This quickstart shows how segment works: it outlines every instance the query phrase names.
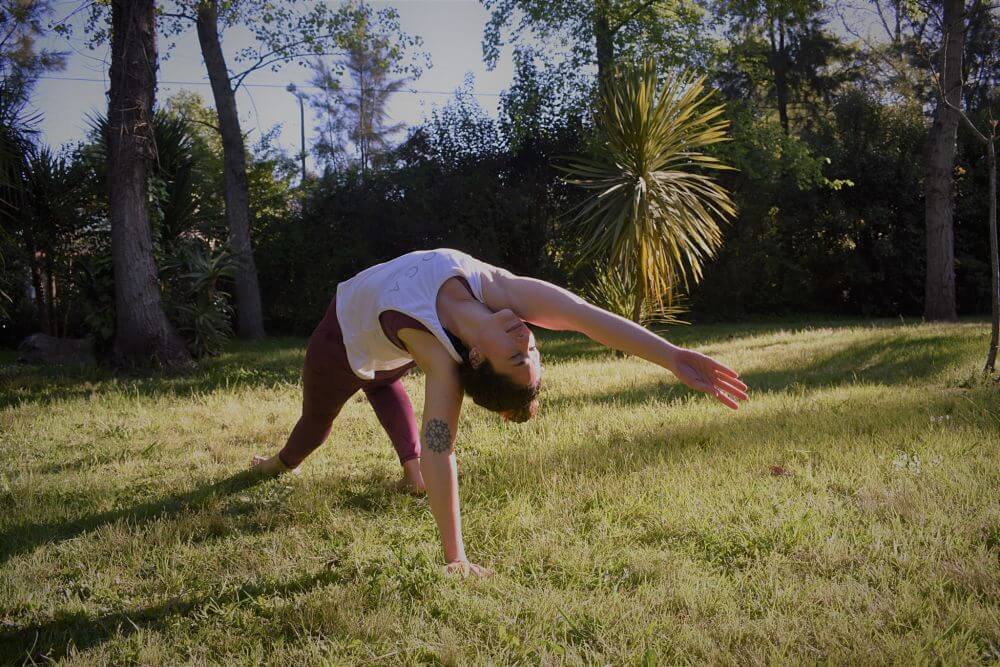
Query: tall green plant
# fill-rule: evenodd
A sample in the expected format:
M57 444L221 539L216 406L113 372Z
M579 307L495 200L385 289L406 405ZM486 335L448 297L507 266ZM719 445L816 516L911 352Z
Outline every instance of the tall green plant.
M639 301L640 296L635 284L635 276L624 271L618 266L602 266L595 271L594 279L585 290L585 295L589 301L608 311L626 318L634 318L636 322L644 326L687 324L680 317L685 307L675 299L671 305L659 303L654 299L647 298L643 301Z
M640 322L642 305L652 299L662 308L671 308L678 289L700 280L704 263L713 256L722 243L719 222L736 213L728 192L702 169L732 169L700 150L726 140L727 121L719 119L723 105L705 107L710 94L705 92L704 79L684 74L659 83L656 60L648 59L641 64L620 68L602 91L596 122L602 141L594 155L570 157L557 165L567 183L583 188L591 194L571 213L582 234L581 259L605 260L634 277L635 298L632 319Z
M223 249L212 249L198 239L188 239L181 242L162 260L163 268L161 273L166 287L164 296L165 308L172 322L184 338L192 355L197 358L214 355L220 352L223 344L233 335L231 323L232 309L228 302L229 294L219 286L225 281L231 281L235 272L235 266L231 255Z

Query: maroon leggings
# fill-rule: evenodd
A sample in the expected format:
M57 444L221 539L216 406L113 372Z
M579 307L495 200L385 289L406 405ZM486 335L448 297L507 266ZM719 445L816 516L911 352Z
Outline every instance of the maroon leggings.
M389 436L401 463L418 457L420 453L419 434L411 403L400 379L414 366L412 362L404 367L390 371L377 371L374 380L364 380L356 376L349 365L336 310L335 299L308 341L303 371L303 413L278 456L287 467L296 467L329 436L335 418L348 399L360 389L364 391L379 420Z

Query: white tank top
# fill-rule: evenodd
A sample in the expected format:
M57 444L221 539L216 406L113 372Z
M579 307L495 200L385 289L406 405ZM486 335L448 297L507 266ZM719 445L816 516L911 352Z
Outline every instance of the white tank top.
M358 377L368 380L375 378L375 371L393 370L412 362L412 357L391 342L383 331L379 318L381 313L388 310L399 311L421 322L442 344L456 362L461 364L461 357L450 341L439 319L436 309L436 298L443 283L450 278L461 275L467 280L475 298L484 303L481 275L498 269L461 251L443 248L412 252L369 268L338 284L336 295L336 310L350 366Z

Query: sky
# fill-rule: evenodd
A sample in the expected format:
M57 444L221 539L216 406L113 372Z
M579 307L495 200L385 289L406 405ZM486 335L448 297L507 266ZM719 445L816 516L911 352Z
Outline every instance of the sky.
M481 40L488 13L477 0L416 0L368 1L375 10L391 5L398 10L403 31L424 39L419 50L429 54L431 65L409 87L417 92L400 92L389 100L390 121L419 125L435 105L443 106L471 72L478 101L487 113L496 114L499 93L510 85L512 78L512 52L505 48L496 69L488 72L483 62ZM106 92L110 53L107 46L95 51L87 48L81 20L74 19L74 36L67 38L51 35L43 46L69 52L66 68L39 81L31 103L44 116L39 126L46 144L56 147L83 139L88 129L87 116L107 110ZM291 63L278 72L259 71L246 78L249 86L238 91L237 102L242 126L250 145L275 124L281 124L280 144L294 156L300 149L300 113L297 99L284 88L291 82L303 87L311 76L308 70ZM161 102L182 89L199 92L209 105L214 106L193 25L166 58L161 58L165 43L161 40L158 98ZM223 33L223 45L231 69L236 69L231 56L251 42L245 31L233 30ZM58 20L80 5L78 0L53 1ZM307 145L316 123L309 108L305 108Z

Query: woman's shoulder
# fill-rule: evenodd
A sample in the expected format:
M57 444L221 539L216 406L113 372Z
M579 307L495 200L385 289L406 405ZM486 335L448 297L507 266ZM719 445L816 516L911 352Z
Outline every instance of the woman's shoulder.
M427 330L406 327L399 330L398 335L419 368L426 374L453 373L457 374L458 365L440 340Z

